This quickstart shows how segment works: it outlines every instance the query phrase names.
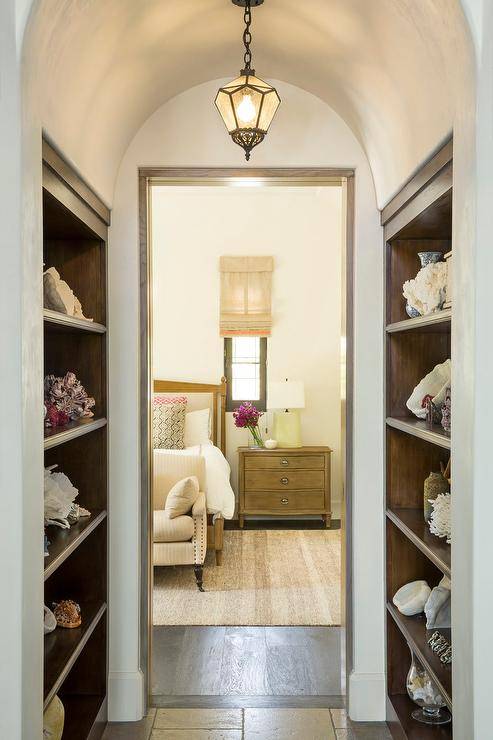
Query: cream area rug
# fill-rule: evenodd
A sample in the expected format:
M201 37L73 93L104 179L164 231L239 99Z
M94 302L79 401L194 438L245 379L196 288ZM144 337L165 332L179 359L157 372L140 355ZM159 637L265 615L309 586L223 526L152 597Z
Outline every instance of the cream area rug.
M258 625L263 626L340 625L341 555L340 530L280 530L240 531L234 530L224 532L223 566L216 566L213 552L208 553L204 569L204 594L197 590L192 566L154 567L153 625Z

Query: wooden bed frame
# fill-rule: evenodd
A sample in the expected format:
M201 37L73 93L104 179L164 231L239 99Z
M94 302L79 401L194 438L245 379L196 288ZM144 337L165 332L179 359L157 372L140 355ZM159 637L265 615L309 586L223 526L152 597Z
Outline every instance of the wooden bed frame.
M180 381L160 380L153 380L153 393L181 393L185 395L198 394L212 394L212 443L219 448L224 455L226 455L226 426L225 422L226 406L226 378L222 376L220 384L210 384ZM216 565L222 565L224 521L223 516L217 516L214 522L212 515L208 514L207 541L207 547L215 550Z

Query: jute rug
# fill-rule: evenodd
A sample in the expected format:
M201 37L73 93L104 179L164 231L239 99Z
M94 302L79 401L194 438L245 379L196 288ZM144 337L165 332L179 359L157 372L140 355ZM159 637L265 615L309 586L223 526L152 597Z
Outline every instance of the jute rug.
M208 552L204 570L204 594L197 590L192 566L154 567L153 624L158 625L257 625L264 626L315 625L340 625L341 556L340 530L284 530L238 531L224 532L223 566L215 566L214 553Z

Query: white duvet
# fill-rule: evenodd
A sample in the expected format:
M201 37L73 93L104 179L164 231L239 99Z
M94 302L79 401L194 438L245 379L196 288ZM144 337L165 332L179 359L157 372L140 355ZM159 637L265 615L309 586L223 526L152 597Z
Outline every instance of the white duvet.
M205 458L207 497L207 512L213 514L220 514L226 519L233 519L235 507L235 496L230 483L231 467L219 448L211 444L205 444L188 447L182 450L166 450L169 454L182 455L201 455Z

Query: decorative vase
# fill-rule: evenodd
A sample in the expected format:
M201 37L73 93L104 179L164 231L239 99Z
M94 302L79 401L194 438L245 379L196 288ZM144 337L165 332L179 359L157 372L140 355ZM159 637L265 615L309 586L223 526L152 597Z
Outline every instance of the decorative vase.
M418 310L406 303L406 307L405 308L407 315L411 318L416 318L420 316L421 315Z
M248 427L250 433L249 440L249 448L263 448L264 444L261 435L258 425L254 427Z
M451 716L446 708L446 704L443 698L431 680L428 674L419 662L411 649L412 659L411 664L406 681L406 686L408 694L411 700L417 704L420 708L412 712L411 716L414 720L431 725L439 725L451 722Z
M424 482L423 502L424 506L424 516L425 522L429 523L433 511L433 507L431 502L435 500L439 494L448 493L450 489L450 486L448 482L441 473L431 472Z
M443 256L442 252L434 251L426 251L422 252L417 253L420 260L421 267L425 267L427 265L431 263L437 263L443 260Z

